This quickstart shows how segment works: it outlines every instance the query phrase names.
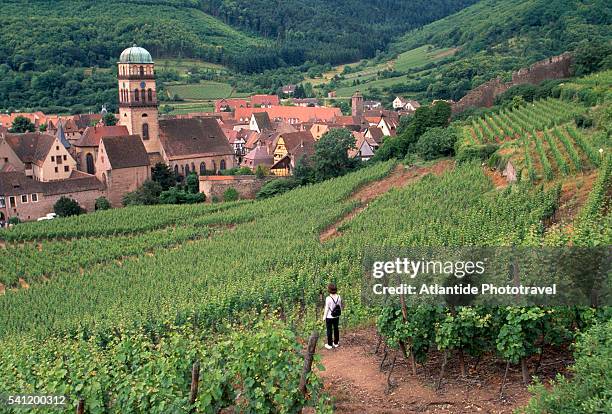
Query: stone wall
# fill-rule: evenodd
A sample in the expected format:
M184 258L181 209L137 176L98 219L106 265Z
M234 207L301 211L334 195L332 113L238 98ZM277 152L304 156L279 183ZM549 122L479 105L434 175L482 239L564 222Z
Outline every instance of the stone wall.
M453 104L453 113L461 112L471 107L491 107L494 103L495 97L504 92L513 86L523 84L538 84L545 80L566 78L571 76L571 68L573 61L572 55L568 52L561 55L545 59L534 64L527 68L521 69L512 73L512 81L504 83L500 78L496 78L489 81L472 90L461 99Z
M240 195L240 199L253 199L262 186L268 181L274 177L267 177L260 179L253 175L245 175L241 176L202 176L198 178L200 179L199 186L200 192L205 194L207 201L211 201L214 196L221 200L223 197L223 193L229 188L235 188Z
M147 166L142 166L136 167L118 169L107 171L106 183L108 190L108 198L113 208L114 207L122 207L122 200L124 195L135 190L139 187L148 179L150 179L151 175L150 168Z

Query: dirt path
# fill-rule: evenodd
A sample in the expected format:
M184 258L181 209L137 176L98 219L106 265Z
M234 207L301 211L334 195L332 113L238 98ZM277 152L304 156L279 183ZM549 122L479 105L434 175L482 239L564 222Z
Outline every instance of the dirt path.
M453 167L454 163L452 160L442 160L432 165L424 167L419 166L408 168L400 164L395 168L393 172L381 180L366 184L350 197L350 200L354 200L359 201L360 205L322 232L319 238L321 243L341 235L338 228L353 218L368 207L368 203L384 194L393 188L400 188L414 182L429 173L440 175Z
M382 373L380 367L382 353L374 354L377 340L374 328L365 328L347 334L341 338L340 347L333 350L319 349L326 370L319 373L323 379L326 391L333 397L336 413L341 414L355 413L372 414L426 413L511 413L516 408L525 404L529 398L529 394L521 382L519 368L511 370L503 398L499 399L499 390L504 366L495 360L481 362L477 372L470 368L467 378L461 378L457 368L458 364L451 358L448 365L449 371L443 382L440 390L436 391L434 385L437 379L440 362L439 355L433 354L425 365L418 365L416 378L412 375L406 362L398 357L391 379L393 386L387 394L388 365Z

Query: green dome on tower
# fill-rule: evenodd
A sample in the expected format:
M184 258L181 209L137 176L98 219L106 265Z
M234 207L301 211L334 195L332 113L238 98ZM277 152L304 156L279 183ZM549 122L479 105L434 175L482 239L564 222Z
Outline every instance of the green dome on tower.
M120 56L119 63L134 63L141 64L145 63L149 64L153 62L151 55L146 49L135 46L125 49Z

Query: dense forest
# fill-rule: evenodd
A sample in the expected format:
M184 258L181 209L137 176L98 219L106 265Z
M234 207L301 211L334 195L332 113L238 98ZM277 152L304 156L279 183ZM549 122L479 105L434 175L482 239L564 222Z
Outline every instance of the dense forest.
M272 39L278 39L278 53L285 64L298 65L306 61L335 64L357 61L362 58L372 57L378 52L382 52L393 38L409 30L440 19L476 2L478 0L414 0L409 2L402 0L313 0L306 2L299 0L286 0L275 2L268 0L201 0L204 10L232 26L246 29Z
M66 0L3 0L0 21L0 82L0 110L34 108L54 112L68 109L77 112L105 103L112 108L116 105L113 66L120 53L126 46L136 43L148 49L156 57L190 57L223 64L239 73L254 73L277 68L303 64L307 60L323 63L341 63L372 55L386 47L392 36L442 17L470 4L476 0L449 0L419 1L408 7L398 0L374 0L370 2L317 0L306 5L295 0L279 2L264 0L245 2L181 0L109 0L102 2L91 0L70 1ZM101 68L93 71L82 68Z

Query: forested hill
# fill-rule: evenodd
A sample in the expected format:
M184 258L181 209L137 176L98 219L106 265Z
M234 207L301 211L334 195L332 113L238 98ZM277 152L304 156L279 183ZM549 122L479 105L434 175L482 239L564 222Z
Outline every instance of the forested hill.
M280 54L284 62L290 65L298 65L307 60L333 64L357 61L362 58L374 56L377 51L383 51L394 37L412 29L442 18L477 2L476 0L306 0L201 0L202 9L230 25L248 30L269 38L279 40Z
M405 85L404 90L392 91L396 93L422 92L425 84L428 97L459 99L470 89L498 75L508 76L512 70L527 66L539 60L568 51L576 51L584 71L576 75L612 67L612 3L607 0L502 0L483 0L452 15L407 33L401 40L389 46L393 52L398 53L429 44L439 47L459 47L458 53L445 64L438 64L431 77L421 78L421 84Z

